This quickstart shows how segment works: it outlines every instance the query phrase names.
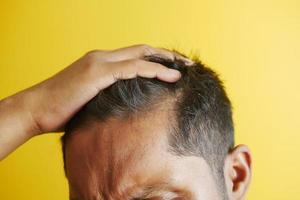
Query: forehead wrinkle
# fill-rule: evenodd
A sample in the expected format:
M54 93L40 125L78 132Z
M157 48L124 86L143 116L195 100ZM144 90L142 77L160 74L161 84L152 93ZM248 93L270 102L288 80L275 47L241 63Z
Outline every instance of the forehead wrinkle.
M93 186L93 196L102 196L102 199L108 199L112 196L116 197L115 199L123 195L128 183L123 181L124 177L130 174L132 181L143 182L143 177L139 174L135 174L131 166L136 162L139 164L139 171L143 168L147 169L146 162L139 163L137 162L144 158L150 148L157 142L157 136L161 135L160 127L168 127L164 126L169 122L168 112L171 104L173 103L167 102L164 107L157 107L156 112L150 112L145 114L141 113L132 116L126 120L115 118L108 119L104 122L94 121L96 125L92 129L96 137L90 141L92 145L87 146L91 153L89 160L93 166L97 175L92 178L94 179L98 179ZM158 123L158 126L153 126L154 123ZM93 153L98 150L101 153ZM148 128L153 129L152 133ZM96 164L95 160L100 160ZM148 155L151 156L152 152Z
M122 178L122 172L124 168L124 164L126 164L126 161L124 161L120 160L120 156L118 154L118 148L116 148L118 141L117 137L115 137L115 134L111 134L111 130L110 132L109 129L102 132L102 136L96 140L101 143L100 144L102 147L100 151L102 155L101 157L102 159L100 166L101 167L99 177L101 181L102 179L102 185L101 183L100 185L98 180L98 185L99 193L102 197L102 199L110 199L110 196L114 194L114 195L118 195L119 191L118 187L119 183ZM128 156L130 155L129 153L126 160L129 160ZM107 125L110 126L109 122ZM98 170L100 169L95 169Z
M136 174L131 170L131 166L135 164L135 162L137 162L143 160L143 159L147 153L147 149L153 147L153 142L154 142L152 137L150 137L149 143L147 142L138 146L139 152L135 153L134 154L135 148L128 154L126 154L120 157L121 159L114 163L117 170L116 171L115 176L117 176L117 180L114 185L117 193L116 195L126 196L130 192L126 189L131 186L127 184L135 184L138 186L142 184L144 184L144 182L143 178L140 173ZM140 162L139 164L138 162L140 168L147 168L147 162L143 163L144 162ZM125 151L120 151L118 152L122 154ZM136 141L134 141L138 143L140 142ZM123 177L125 178L123 182ZM126 179L127 176L127 181ZM125 198L120 198L123 199Z
M115 129L114 122L113 121L117 122L117 123L121 129L111 130L107 130L101 133L103 135L98 139L104 139L105 141L101 140L100 143L104 142L105 143L103 151L105 159L103 163L104 165L102 170L103 172L103 181L106 182L106 187L99 189L106 195L113 195L118 196L122 194L124 189L126 186L122 180L125 175L132 172L128 171L134 163L134 161L137 161L143 158L146 152L146 147L142 145L138 146L142 148L139 148L135 145L126 145L120 152L120 148L122 148L119 143L121 131L120 130L126 131L126 129L134 132L136 128L134 124L133 120L125 121L119 122L121 121L116 121L112 119L107 125L112 127ZM133 144L135 143L139 144L139 141L129 141ZM109 136L110 132L115 132ZM137 153L135 153L137 148L138 149Z

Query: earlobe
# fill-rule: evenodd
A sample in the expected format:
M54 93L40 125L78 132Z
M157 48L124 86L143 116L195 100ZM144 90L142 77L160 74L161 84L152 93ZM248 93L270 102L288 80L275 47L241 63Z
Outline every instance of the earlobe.
M251 155L250 151L248 147L244 145L239 145L232 150L227 157L225 161L224 170L224 175L228 194L230 199L239 200L244 198L251 180Z

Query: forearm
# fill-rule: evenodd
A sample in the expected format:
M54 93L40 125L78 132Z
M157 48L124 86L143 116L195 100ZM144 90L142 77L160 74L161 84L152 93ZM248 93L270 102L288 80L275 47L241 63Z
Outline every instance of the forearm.
M30 97L30 93L26 92L20 92L12 96L6 98L0 101L0 161L4 158L18 147L35 135L38 134L38 129L29 109L28 110L29 105L26 105Z
M143 58L148 55L158 54L172 60L181 55L176 56L172 53L163 49L159 49L153 48L147 45L137 45L131 47L123 48L111 51L100 51L98 50L89 52L67 67L53 76L38 84L7 98L0 101L0 160L32 137L43 133L64 131L64 127L68 120L86 103L104 89L120 79L130 79L139 76L146 78L157 78L160 80L168 82L176 82L180 77L180 72L174 69L170 69L158 63L147 61ZM180 58L186 62L186 58Z

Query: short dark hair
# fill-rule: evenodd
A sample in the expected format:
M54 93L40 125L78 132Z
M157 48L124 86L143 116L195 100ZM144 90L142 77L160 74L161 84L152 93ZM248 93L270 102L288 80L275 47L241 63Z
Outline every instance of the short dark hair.
M197 58L193 58L194 64L189 66L179 59L171 60L158 55L152 55L143 58L148 61L159 63L170 68L179 70L182 76L180 80L174 83L169 83L154 79L138 77L128 80L119 80L109 87L101 91L80 110L66 125L66 134L62 137L63 151L69 133L91 119L103 121L110 117L121 117L125 119L136 112L142 112L167 98L176 98L174 109L175 107L174 119L176 123L169 136L170 151L175 154L181 156L199 156L204 158L211 168L217 183L221 188L221 192L225 194L225 184L223 172L224 162L227 154L234 147L234 133L231 104L224 89L223 83L215 72L206 66Z

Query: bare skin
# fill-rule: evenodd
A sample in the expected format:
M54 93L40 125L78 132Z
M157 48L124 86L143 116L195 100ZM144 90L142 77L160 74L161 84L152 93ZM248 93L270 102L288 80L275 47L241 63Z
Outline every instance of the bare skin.
M193 200L210 200L221 199L221 195L217 191L216 186L207 163L201 157L178 157L170 154L167 150L167 141L166 112L158 111L134 118L129 121L121 121L117 119L111 119L106 123L91 124L87 129L79 130L71 136L67 143L66 152L66 165L71 197L77 200L88 200L93 199L102 200L123 199L178 200L182 199ZM180 77L180 73L159 64L141 60L145 55L156 54L172 59L176 58L192 64L192 62L175 53L145 45L134 46L110 51L91 51L66 68L52 77L38 84L0 101L0 161L19 146L31 138L44 133L64 131L65 124L80 108L102 90L114 83L119 79L129 79L138 76L150 78L156 78L168 82L176 82ZM244 199L251 177L251 155L247 146L241 145L228 154L224 164L224 174L227 192L229 200L240 200ZM86 162L81 162L83 158Z
M185 156L181 157L173 154L168 150L168 126L172 117L167 115L169 113L168 106L165 105L157 109L149 108L149 112L137 114L127 120L118 119L113 117L104 122L91 122L85 126L73 132L67 140L66 149L66 174L69 182L70 194L70 200L141 200L145 199L154 200L220 200L227 199L231 200L244 199L251 177L249 160L246 159L250 154L246 146L239 146L231 153L227 156L224 173L228 198L224 198L218 190L216 183L209 166L203 158L194 156Z
M151 47L147 45L137 45L110 51L97 50L89 52L69 66L50 78L40 83L4 99L0 101L0 160L1 160L23 143L33 137L44 133L53 132L59 132L64 130L64 125L81 107L96 95L101 90L111 85L119 79L130 79L138 76L150 78L156 78L168 82L176 82L180 77L180 73L157 63L147 62L141 58L147 55L156 54L172 59L176 57L187 62L192 62L179 55L162 49Z

